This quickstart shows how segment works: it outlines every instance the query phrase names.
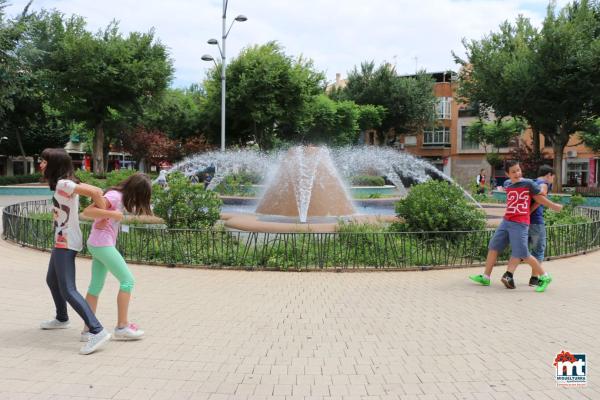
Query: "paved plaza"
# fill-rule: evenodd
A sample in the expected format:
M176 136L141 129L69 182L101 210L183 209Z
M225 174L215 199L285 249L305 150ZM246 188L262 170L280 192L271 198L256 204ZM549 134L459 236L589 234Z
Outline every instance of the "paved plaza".
M147 338L138 342L112 342L92 356L78 355L81 321L71 309L71 329L44 332L38 328L39 321L53 317L53 303L44 279L50 253L24 248L2 240L0 244L0 399L73 399L92 398L115 399L419 399L426 400L581 399L600 399L600 289L600 252L545 263L555 279L546 293L536 293L526 285L530 268L523 266L516 272L517 290L507 290L499 281L503 267L497 267L491 287L479 287L466 278L481 269L461 269L420 272L305 273L228 271L131 265L137 282L129 316L146 331ZM560 350L586 354L589 364L587 388L556 388L553 361ZM117 281L110 275L99 304L99 320L111 330L116 321ZM84 293L90 278L90 259L77 259L77 285Z

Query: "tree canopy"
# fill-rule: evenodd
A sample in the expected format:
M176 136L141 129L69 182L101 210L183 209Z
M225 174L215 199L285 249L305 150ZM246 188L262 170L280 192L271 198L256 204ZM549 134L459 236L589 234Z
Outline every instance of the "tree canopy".
M35 66L36 53L27 46L32 15L28 11L29 3L24 9L20 15L13 19L5 19L3 12L6 2L0 0L0 136L9 138L2 143L2 154L25 156L38 154L46 147L64 145L68 140L68 135L60 112L50 104L50 98L43 75Z
M315 96L324 90L324 75L314 69L312 61L301 58L294 59L285 54L281 46L274 41L263 45L252 46L242 50L238 57L232 59L226 70L227 84L226 110L227 144L243 145L250 141L255 141L263 149L271 148L276 137L285 140L297 132L299 124L303 117L306 105ZM220 140L221 64L210 71L204 83L207 97L205 110L206 130L210 138L217 144Z
M562 162L564 149L571 137L581 131L585 131L600 114L600 75L597 70L600 63L600 4L596 1L583 0L572 2L556 13L555 4L551 3L541 29L535 29L526 18L519 17L513 25L507 22L500 26L499 32L492 33L480 40L464 41L467 54L467 59L454 58L463 66L460 78L461 86L459 94L462 98L493 109L497 116L502 117L509 115L526 119L535 132L540 132L551 141L554 152L554 168L558 176L562 176ZM560 180L556 186L557 191L561 189Z
M140 113L142 104L145 98L160 95L166 88L172 76L173 68L165 46L155 40L153 30L146 33L131 32L126 38L120 33L117 22L110 23L105 29L94 34L86 30L86 21L77 15L67 18L57 11L51 12L43 11L35 15L31 33L31 48L39 53L37 67L45 74L48 93L52 93L52 103L64 113L65 118L86 123L87 127L94 130L94 172L103 173L105 166L104 156L105 146L105 124L131 112Z
M393 128L399 133L404 131L422 127L434 120L434 113L436 101L433 89L434 82L429 74L422 72L410 77L404 77L398 76L394 68L389 64L385 63L376 68L374 62L362 62L359 68L355 67L348 75L346 87L340 91L333 92L333 96L341 100L351 100L360 105L373 105L381 107L385 110L379 127L384 133Z

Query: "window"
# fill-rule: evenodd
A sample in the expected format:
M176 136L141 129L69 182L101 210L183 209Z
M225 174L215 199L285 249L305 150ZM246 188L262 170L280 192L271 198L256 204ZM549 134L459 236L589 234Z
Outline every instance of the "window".
M582 163L567 163L567 186L587 186L589 169L589 164L586 162Z
M479 145L477 142L469 140L467 133L469 127L467 126L462 126L461 129L461 149L466 150L474 150L479 149Z
M405 136L404 141L405 146L416 146L417 144L417 137L415 136Z
M423 147L450 147L450 129L445 127L440 128L436 128L435 130L424 131Z
M451 102L452 98L450 97L439 97L438 99L437 97L436 112L436 117L439 119L451 119Z
M25 162L21 161L13 161L13 175L17 176L18 175L25 175Z

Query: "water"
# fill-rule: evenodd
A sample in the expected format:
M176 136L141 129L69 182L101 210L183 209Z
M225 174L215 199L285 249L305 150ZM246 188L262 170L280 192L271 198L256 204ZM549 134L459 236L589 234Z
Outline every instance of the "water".
M316 152L316 154L308 154L307 148L301 146L291 148L291 155L292 168L297 168L297 184L293 185L300 222L305 223L307 220L309 206L316 174L317 165L321 162L323 154L322 150Z
M387 206L381 206L375 205L363 206L354 204L356 205L354 207L357 215L396 215L395 210L393 205ZM250 214L255 212L256 208L256 204L250 204L234 205L224 204L221 209L222 212L227 213L231 213Z
M372 213L387 214L386 208L372 207L351 209L342 205L338 212L329 208L317 211L317 206L336 205L348 199L347 189L352 175L382 175L397 188L401 197L407 194L407 190L410 186L432 179L444 180L455 184L452 179L427 162L405 152L400 152L388 147L364 146L356 146L332 149L326 147L298 146L284 151L265 153L253 150L232 150L224 152L217 151L200 154L187 158L174 166L169 172L180 171L189 176L214 167L214 176L208 188L213 189L227 175L244 172L260 176L266 189L259 197L267 196L264 201L276 206L272 214L289 216L295 215L304 223L310 215L333 215L368 214ZM475 204L482 207L464 190L465 195Z

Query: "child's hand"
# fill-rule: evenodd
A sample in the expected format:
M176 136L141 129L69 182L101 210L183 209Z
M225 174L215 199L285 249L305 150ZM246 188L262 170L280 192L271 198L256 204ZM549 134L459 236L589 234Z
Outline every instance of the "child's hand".
M553 211L559 212L563 209L563 205L561 204L553 203L553 206L551 207Z
M114 211L112 219L119 222L123 220L124 216L122 212L118 211Z

